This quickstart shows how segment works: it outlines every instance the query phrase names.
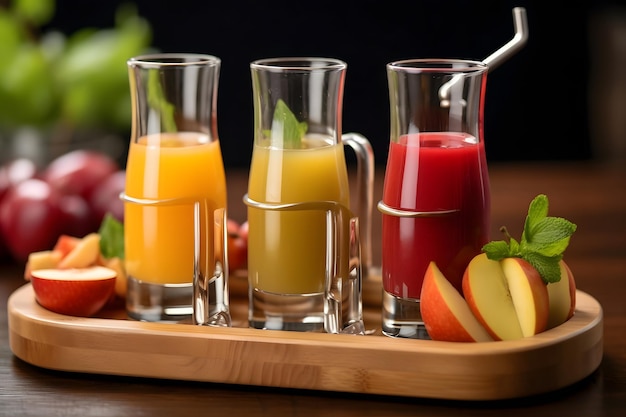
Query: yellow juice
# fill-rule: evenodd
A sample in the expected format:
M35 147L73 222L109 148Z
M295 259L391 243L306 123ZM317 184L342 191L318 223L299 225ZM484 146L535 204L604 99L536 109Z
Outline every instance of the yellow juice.
M248 269L250 285L265 292L285 294L314 294L323 292L326 260L326 214L322 211L274 211L248 207L249 230ZM304 149L278 149L255 144L251 164L248 194L253 201L265 203L286 203L316 201L334 201L348 208L350 201L347 170L342 143L331 145L319 139L304 138ZM341 257L338 261L340 273L346 276L348 268L348 251L347 246L340 249ZM339 231L345 238L349 219L345 219L343 227Z
M226 207L226 181L219 141L210 141L208 136L199 133L186 132L145 136L131 142L126 173L126 195L132 198L157 200L177 198L207 202L201 206L201 227L207 228L208 234L202 241L201 264L213 266L213 210ZM193 278L194 230L193 204L189 202L180 205L152 206L125 202L125 252L127 273L136 279L152 283L171 284L191 283Z

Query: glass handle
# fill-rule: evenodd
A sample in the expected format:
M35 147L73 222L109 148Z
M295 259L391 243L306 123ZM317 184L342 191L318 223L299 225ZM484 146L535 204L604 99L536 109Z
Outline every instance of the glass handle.
M357 133L347 133L342 135L342 142L350 146L355 152L357 159L357 206L354 212L359 219L361 240L360 242L361 250L361 266L363 278L368 278L372 265L372 258L371 231L373 204L374 172L375 167L374 160L374 153L370 143L365 137Z
M362 316L362 258L359 231L359 222L357 217L351 217L349 220L347 237L342 226L347 210L327 211L327 235L328 239L327 250L327 271L324 312L325 328L326 333L342 334L365 335L365 328ZM337 264L339 257L337 251L346 246L340 243L349 238L348 274L346 277L342 276Z
M227 327L231 327L231 319L229 311L228 276L227 229L227 217L226 210L222 208L214 211L212 219L208 218L201 221L201 213L207 211L201 210L201 202L195 202L194 207L194 268L193 291L193 324L201 325ZM210 252L201 250L202 246L208 244L207 238L210 234L203 231L203 223L206 228L213 227L214 234L213 253L214 265L210 268L209 259L201 259L201 254Z

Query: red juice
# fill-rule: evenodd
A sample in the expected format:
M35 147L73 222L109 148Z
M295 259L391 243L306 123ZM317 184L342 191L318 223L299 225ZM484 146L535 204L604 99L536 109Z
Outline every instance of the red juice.
M460 291L463 272L472 257L480 253L489 236L490 202L490 189L484 144L468 134L452 132L428 132L403 136L390 144L383 191L383 203L394 209L424 212L446 210L459 210L451 214L426 217L404 217L382 214L382 278L385 291L399 297L419 299L424 275L429 262L434 261L452 284Z

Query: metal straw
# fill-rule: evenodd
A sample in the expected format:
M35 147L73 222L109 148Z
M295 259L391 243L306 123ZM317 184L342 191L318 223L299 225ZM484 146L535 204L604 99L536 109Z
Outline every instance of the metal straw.
M527 42L529 35L528 25L527 20L526 9L522 7L515 7L512 11L515 34L511 40L483 60L483 63L487 65L490 72L499 66L505 61L524 47ZM439 91L440 102L442 107L450 107L449 97L451 88L456 82L459 77L454 77L442 86Z

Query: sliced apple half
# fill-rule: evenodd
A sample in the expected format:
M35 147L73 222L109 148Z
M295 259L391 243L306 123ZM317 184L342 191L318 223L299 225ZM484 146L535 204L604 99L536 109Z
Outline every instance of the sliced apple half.
M432 340L456 342L477 342L492 341L493 339L475 317L463 297L442 273L435 263L431 261L425 273L420 300L420 309L427 332Z
M522 338L523 334L503 270L499 261L490 260L484 252L474 257L467 266L462 280L463 295L470 309L478 320L492 337L496 340L513 340Z
M549 329L558 326L571 318L574 314L576 303L576 286L574 277L572 271L562 259L560 262L561 278L558 282L550 283L547 286L549 301L549 315L547 327Z
M548 291L545 283L536 269L527 261L521 258L513 257L503 259L500 263L505 276L516 313L524 337L529 337L544 331L547 327L549 312L549 304Z
M115 289L116 277L117 273L113 269L101 266L94 266L86 268L55 269L43 269L31 271L31 281L37 302L46 309L57 313L74 316L88 317L93 315L102 309L111 296Z

